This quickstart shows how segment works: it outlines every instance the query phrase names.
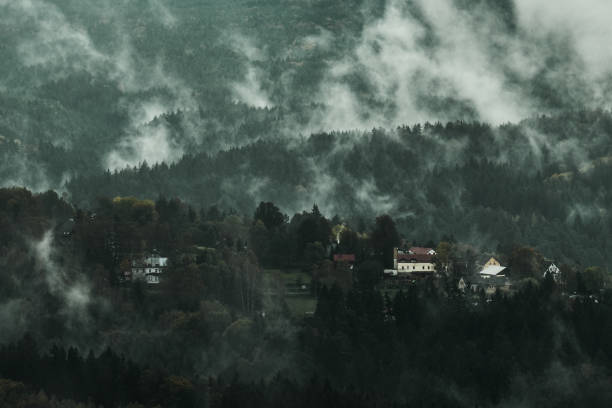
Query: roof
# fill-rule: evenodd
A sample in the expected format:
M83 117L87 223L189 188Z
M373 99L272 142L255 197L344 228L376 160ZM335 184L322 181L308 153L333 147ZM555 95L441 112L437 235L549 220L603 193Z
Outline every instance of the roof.
M353 254L335 254L333 258L334 261L337 262L341 261L344 262L355 262L355 255Z
M434 256L426 253L416 254L412 254L404 253L402 254L398 254L397 258L399 263L399 261L414 262L432 262L433 257Z
M553 263L551 263L547 269L546 272L556 273L560 273L560 269Z
M491 261L492 260L494 260L501 264L501 263L497 257L495 256L493 256L489 253L485 253L487 254L481 254L477 256L477 262L479 265L483 265Z
M482 269L479 273L480 275L495 276L501 274L505 269L506 271L506 267L500 266L491 265Z
M559 268L553 263L551 263L548 268L544 271L543 276L544 278L549 274L553 276L553 278L557 279L561 272Z
M435 250L431 248L421 247L410 247L408 251L409 253L417 255L425 255L425 254L429 255L433 255L435 254Z

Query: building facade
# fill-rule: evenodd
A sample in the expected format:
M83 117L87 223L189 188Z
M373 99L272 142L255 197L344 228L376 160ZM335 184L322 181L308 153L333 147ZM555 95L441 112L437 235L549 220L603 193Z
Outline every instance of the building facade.
M422 276L432 276L436 271L434 261L434 257L437 253L432 248L414 247L407 249L394 248L394 271L397 272L391 275L396 276L411 276L415 277Z
M143 280L148 284L159 284L161 275L163 274L168 265L168 258L160 255L156 253L152 253L136 259L132 259L131 264L131 270L127 273L124 274L125 280L130 281L139 280Z

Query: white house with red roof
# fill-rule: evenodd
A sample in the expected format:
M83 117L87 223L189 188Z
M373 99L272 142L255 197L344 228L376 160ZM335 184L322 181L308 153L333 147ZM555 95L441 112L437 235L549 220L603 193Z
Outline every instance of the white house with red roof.
M424 276L433 275L435 272L434 258L436 254L435 250L431 248L419 247L412 247L406 250L398 248L394 248L394 269L398 275L404 275L408 274L416 276Z

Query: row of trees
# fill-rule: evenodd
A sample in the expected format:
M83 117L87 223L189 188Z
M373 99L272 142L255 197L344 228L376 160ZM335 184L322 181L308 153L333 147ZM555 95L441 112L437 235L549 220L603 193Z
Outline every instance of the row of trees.
M527 405L537 401L540 406L557 406L565 403L604 406L612 396L604 390L609 379L612 350L608 344L612 331L610 292L599 303L587 298L568 305L553 280L540 284L526 283L511 297L496 295L491 302L474 303L455 292L446 297L428 281L391 296L363 287L345 294L336 287L321 291L315 316L309 323L304 342L321 372L333 380L338 387L352 385L360 389L381 391L413 406L458 406L493 405L518 400ZM551 378L560 374L582 387L569 390ZM589 373L584 372L585 364L589 365Z

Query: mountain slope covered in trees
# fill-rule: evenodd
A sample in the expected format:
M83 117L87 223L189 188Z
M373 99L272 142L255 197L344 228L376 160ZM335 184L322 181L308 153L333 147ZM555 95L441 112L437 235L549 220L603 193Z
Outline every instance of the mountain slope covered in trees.
M581 406L607 406L612 400L609 389L612 349L612 298L610 289L577 284L578 297L567 297L571 275L563 275L566 287L540 275L542 264L522 272L525 256L510 257L516 288L511 295L463 294L456 286L458 277L465 273L462 243L447 242L450 270L436 279L427 279L390 289L381 283L382 268L390 248L400 243L392 218L380 215L363 233L357 233L358 226L347 221L340 245L336 246L331 226L342 220L325 218L317 206L288 218L271 203L260 203L252 217L222 212L213 207L199 211L177 199L139 200L132 198L101 199L92 209L74 209L54 193L34 194L22 189L0 189L0 342L0 403L9 406L74 406L77 402L101 406L150 406L187 407L282 406L293 400L297 406L451 406L455 407L525 405L553 407L565 404ZM159 286L118 280L132 254L154 248L171 258ZM316 293L316 304L307 316L289 311L283 276L292 274L286 268L311 271L310 291ZM328 251L356 252L358 263L346 280L334 269ZM71 215L74 221L66 236L63 220ZM588 273L581 268L572 272L586 280Z
M612 111L611 3L607 1L461 0L0 0L0 407L252 408L275 407L611 407L612 403ZM412 247L432 255L425 274L394 266L394 254ZM498 279L478 274L483 263L492 257L500 261L507 276ZM137 279L151 253L165 260L150 281Z
M558 261L609 266L611 249L608 238L612 224L609 208L611 187L609 175L612 160L612 114L600 111L579 111L553 117L542 117L497 127L476 123L425 124L391 130L377 129L367 132L321 133L288 143L284 140L263 141L213 154L189 154L175 164L142 165L136 168L77 177L66 185L75 203L90 205L99 197L126 195L155 199L160 195L179 196L196 206L216 205L245 212L262 200L272 200L288 211L296 211L315 202L326 212L356 219L384 213L394 216L405 239L418 241L437 240L444 236L452 236L486 250L509 247L520 242L535 246Z

